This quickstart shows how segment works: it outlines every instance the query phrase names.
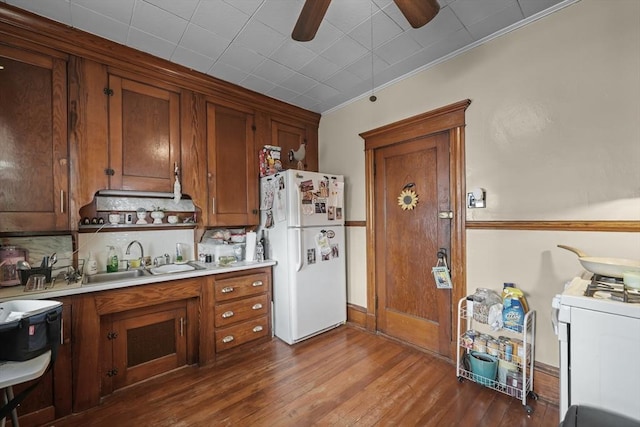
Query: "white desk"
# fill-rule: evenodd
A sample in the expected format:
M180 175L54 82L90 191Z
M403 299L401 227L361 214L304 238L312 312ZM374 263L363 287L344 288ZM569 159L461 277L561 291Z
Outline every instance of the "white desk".
M0 362L0 391L2 392L3 400L2 407L8 401L13 398L13 393L12 386L36 379L43 375L49 365L51 357L51 351L48 351L37 357L26 361L20 362L4 361ZM11 414L12 422L15 427L19 427L17 417L17 411L14 409ZM3 418L0 423L1 427L5 427L5 419Z

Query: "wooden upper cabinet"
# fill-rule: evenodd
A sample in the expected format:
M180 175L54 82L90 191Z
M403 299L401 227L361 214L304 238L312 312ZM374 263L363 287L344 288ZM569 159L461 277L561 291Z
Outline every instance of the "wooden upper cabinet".
M0 146L2 162L0 169L0 180L2 188L0 192L0 232L69 230L68 197L69 182L67 130L67 83L65 59L0 45L0 65L4 66L0 73Z
M271 145L273 145L281 147L281 161L284 169L298 169L297 160L289 160L289 154L291 150L296 151L300 149L301 144L305 143L305 149L304 170L314 171L318 171L317 134L317 126L313 132L306 124L285 123L272 119L271 124L272 133L271 138Z
M165 88L148 85L110 73L108 91L109 97L109 171L109 188L114 189L172 192L174 184L174 169L180 158L180 104L179 93Z
M232 226L255 225L259 224L257 159L254 141L254 116L251 110L240 107L233 107L207 103L207 145L208 169L207 173L208 185L208 226Z

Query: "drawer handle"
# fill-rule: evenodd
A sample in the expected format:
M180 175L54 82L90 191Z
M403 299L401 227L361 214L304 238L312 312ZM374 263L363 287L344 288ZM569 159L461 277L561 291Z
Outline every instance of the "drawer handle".
M229 343L233 341L234 339L234 337L230 335L229 336L225 336L222 340L223 343Z
M253 327L253 332L258 333L256 332L261 332L263 329L264 328L260 325Z
M222 318L226 319L234 316L234 312L232 311L227 311L222 314Z
M224 293L230 293L234 291L234 287L224 287L221 292Z
M253 311L254 310L257 310L262 309L263 305L261 303L257 303L252 306Z
M264 286L263 285L263 281L261 280L257 280L252 283L253 288L254 287Z

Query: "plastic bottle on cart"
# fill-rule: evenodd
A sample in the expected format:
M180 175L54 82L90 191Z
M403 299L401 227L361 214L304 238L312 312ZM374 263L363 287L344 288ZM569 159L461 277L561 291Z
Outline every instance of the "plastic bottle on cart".
M502 295L503 305L503 322L505 328L518 332L522 332L524 327L524 320L525 314L529 311L527 302L523 292L512 283L504 283Z

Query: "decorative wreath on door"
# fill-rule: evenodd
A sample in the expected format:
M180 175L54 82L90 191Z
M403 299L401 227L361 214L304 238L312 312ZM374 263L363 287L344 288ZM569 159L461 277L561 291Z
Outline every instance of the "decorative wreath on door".
M412 183L408 183L410 184L405 185L402 190L398 199L398 205L404 210L412 210L416 207L419 200L418 196L412 188L415 185Z

